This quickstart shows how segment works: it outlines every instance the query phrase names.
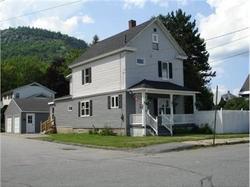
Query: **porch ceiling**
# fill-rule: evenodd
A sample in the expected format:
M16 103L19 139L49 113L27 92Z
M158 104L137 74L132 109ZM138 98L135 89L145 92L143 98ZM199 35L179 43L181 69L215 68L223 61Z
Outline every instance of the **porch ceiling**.
M145 80L145 79L130 87L129 90L130 90L135 93L137 92L141 92L143 91L149 93L156 93L171 94L190 95L192 95L200 92L196 91L190 89L173 83L160 81L155 81Z

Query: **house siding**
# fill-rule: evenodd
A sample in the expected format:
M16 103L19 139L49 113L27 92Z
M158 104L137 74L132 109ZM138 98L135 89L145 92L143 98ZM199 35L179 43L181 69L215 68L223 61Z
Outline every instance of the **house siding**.
M73 98L78 97L82 97L87 95L91 95L95 94L108 92L121 90L125 88L125 77L124 73L125 65L125 60L124 53L120 53L120 54L113 55L96 61L91 63L82 65L74 68L72 70L72 94ZM82 85L82 70L91 67L92 80L91 83Z
M131 42L130 47L135 47L137 52L128 52L126 55L126 84L127 88L128 88L142 80L145 79L156 81L167 81L183 86L184 82L183 71L183 61L175 58L178 54L177 50L175 49L173 45L160 28L155 24L150 25L146 30L139 35ZM167 62L172 62L173 74L173 79L164 80L158 76L158 61ZM155 27L157 29L157 33L159 37L159 50L152 50L152 34ZM136 65L136 58L143 58L145 61L145 65Z
M126 104L125 100L126 92L113 92L109 94L107 94L94 96L90 97L86 97L59 101L55 101L55 108L56 124L58 129L62 128L83 129L89 129L94 127L97 128L104 128L105 126L118 129L126 129L126 118L125 120L126 112L125 114ZM84 100L92 100L92 116L86 117L79 117L78 112L78 103ZM107 97L113 95L117 95L122 93L122 108L112 109L108 109L107 102ZM68 112L68 105L72 106L73 110ZM124 116L124 121L120 120L122 115Z
M30 114L35 114L35 133L40 133L40 123L45 121L47 120L49 116L49 112L47 113L43 113L29 112L22 112L21 117L21 125L22 123L21 129L22 133L26 133L26 115L27 113Z

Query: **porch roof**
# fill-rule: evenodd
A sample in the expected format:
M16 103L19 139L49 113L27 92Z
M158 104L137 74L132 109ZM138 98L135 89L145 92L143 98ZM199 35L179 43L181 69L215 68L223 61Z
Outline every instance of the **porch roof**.
M160 81L153 81L144 79L138 83L137 83L129 88L129 89L133 91L134 90L151 90L168 91L173 91L195 93L200 93L197 91L195 91L186 87L181 86L173 83Z

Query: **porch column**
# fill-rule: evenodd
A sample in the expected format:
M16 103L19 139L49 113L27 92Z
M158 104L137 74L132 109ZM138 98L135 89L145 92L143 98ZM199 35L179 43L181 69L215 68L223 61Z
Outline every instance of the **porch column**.
M142 95L142 125L144 128L144 134L146 137L146 103L145 105L146 98L146 94L143 90Z
M193 113L195 113L197 111L196 106L196 94L194 94L193 97Z
M173 94L170 94L170 110L171 120L173 124L174 114L174 112L173 103L174 105L173 100Z

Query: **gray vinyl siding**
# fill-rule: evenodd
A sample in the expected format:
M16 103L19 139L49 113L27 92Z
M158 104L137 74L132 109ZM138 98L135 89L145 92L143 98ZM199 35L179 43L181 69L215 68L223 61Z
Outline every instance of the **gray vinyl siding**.
M55 110L56 124L58 128L62 127L81 128L93 128L93 126L96 128L103 128L106 126L113 128L126 128L126 117L125 110L126 106L125 97L126 93L112 93L110 94L100 95L98 96L88 97L73 99L58 101L55 102ZM92 100L92 116L86 117L79 117L78 107L78 103L84 100ZM112 109L108 109L107 100L107 96L117 95L122 94L122 108ZM68 112L68 106L72 106L73 110ZM124 116L124 121L121 120L122 113Z
M38 113L26 112L22 112L21 117L22 115L21 120L21 133L26 133L26 115L27 113L31 114L35 114L35 133L40 133L40 123L45 121L47 120L49 116L49 112L47 113Z
M183 64L182 60L176 59L176 56L178 56L178 52L170 41L156 24L154 24L149 27L142 33L136 38L135 37L134 41L129 45L136 48L136 52L128 52L126 55L126 87L128 88L133 85L144 79L156 81L167 81L183 86L184 81L183 72ZM158 76L158 61L167 62L172 62L173 75L173 79L164 80ZM152 50L152 34L154 28L157 28L157 33L159 37L159 50ZM145 65L140 65L136 64L136 58L143 58L145 62Z

